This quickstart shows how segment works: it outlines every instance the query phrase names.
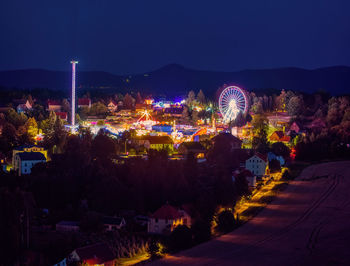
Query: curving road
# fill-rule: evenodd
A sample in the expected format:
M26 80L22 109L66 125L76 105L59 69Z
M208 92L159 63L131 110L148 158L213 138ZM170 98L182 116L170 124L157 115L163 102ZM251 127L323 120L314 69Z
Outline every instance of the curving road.
M350 162L332 162L311 166L305 169L300 176L289 184L288 188L284 191L258 215L246 224L233 232L185 251L155 262L151 265L283 265L350 265Z

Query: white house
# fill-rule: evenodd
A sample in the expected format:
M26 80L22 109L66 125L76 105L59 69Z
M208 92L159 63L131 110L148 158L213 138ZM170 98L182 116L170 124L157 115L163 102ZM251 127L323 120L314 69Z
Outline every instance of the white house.
M46 159L44 155L40 152L20 152L15 155L14 164L14 169L16 172L17 170L19 175L26 174L30 174L33 166L38 163L45 162L46 162Z
M264 176L265 174L266 168L268 164L267 157L262 155L258 153L246 160L245 164L245 168L255 175L258 176Z
M32 109L32 105L28 100L22 99L20 100L15 100L15 102L19 104L17 105L16 109L18 113L22 113Z
M168 204L165 204L156 211L150 218L147 229L148 233L157 234L168 234L174 230L177 226L181 225L185 225L189 227L191 226L191 218L189 214L183 210L174 207Z

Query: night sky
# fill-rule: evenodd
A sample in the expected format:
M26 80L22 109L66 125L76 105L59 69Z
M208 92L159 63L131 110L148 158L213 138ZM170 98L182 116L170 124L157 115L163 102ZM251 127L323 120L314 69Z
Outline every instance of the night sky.
M0 70L31 68L41 68L55 70L69 70L71 57L80 60L79 69L84 70L101 70L117 74L138 73L150 71L170 63L177 63L190 68L209 70L228 71L247 69L292 66L308 68L337 65L350 65L350 0L214 0L210 1L198 0L78 0L1 0L0 5Z

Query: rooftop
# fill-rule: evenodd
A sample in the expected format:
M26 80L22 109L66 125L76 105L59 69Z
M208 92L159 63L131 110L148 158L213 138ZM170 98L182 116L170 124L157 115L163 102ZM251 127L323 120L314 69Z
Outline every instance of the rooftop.
M164 205L154 212L153 217L153 218L162 219L176 219L182 217L182 215L177 208L174 207L168 204L166 204Z
M19 158L23 161L34 161L39 160L46 161L46 159L44 155L40 152L20 152L22 153L18 153L15 155L20 157Z
M92 264L102 264L106 262L114 260L115 256L107 244L103 243L98 243L96 244L95 244L79 248L75 250L82 262L83 261Z
M121 225L123 220L123 218L121 217L117 217L105 216L104 218L103 216L102 222L103 220L103 224L116 225Z
M89 98L79 98L78 101L78 105L90 105L91 103L91 99Z
M15 148L14 150L21 151L23 151L24 149L35 148L33 147L39 148L43 148L41 147L36 145L28 144L27 145L23 145Z

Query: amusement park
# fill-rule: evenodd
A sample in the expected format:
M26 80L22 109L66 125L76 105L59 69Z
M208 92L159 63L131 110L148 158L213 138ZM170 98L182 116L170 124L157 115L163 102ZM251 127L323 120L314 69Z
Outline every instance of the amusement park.
M246 118L248 111L248 99L244 90L236 86L226 86L220 91L220 95L216 102L201 102L195 99L190 99L191 95L186 99L177 102L171 101L156 101L150 98L146 99L143 104L135 104L135 109L124 109L114 112L110 112L104 119L91 117L88 117L80 123L79 127L83 129L89 129L95 136L100 130L114 138L121 138L126 131L133 132L134 140L145 139L149 136L155 141L157 136L164 136L158 140L168 139L175 147L170 149L172 154L178 149L181 143L186 142L197 142L210 139L221 132L230 132L237 137L244 138L242 130L246 132L249 127L237 129L239 128L233 125L237 117ZM78 130L77 125L72 125L68 128L75 128L77 134ZM163 147L161 144L156 147ZM113 104L112 100L109 104Z

